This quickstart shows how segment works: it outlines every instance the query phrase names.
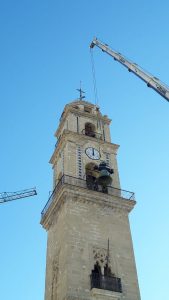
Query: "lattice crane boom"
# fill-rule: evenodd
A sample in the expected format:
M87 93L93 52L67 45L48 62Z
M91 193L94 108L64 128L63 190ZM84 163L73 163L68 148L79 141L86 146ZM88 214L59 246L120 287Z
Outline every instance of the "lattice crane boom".
M152 88L169 102L169 87L156 77L155 77L151 74L148 72L143 70L141 67L129 60L124 56L122 54L115 51L111 49L108 45L103 43L96 38L94 38L90 46L90 48L94 48L92 47L96 46L102 50L102 51L107 53L108 54L128 69L128 71L133 73L141 79L147 84L147 86Z
M37 195L36 188L29 188L31 189L27 189L15 192L6 192L0 193L0 204L6 202L15 200L28 197L32 196Z

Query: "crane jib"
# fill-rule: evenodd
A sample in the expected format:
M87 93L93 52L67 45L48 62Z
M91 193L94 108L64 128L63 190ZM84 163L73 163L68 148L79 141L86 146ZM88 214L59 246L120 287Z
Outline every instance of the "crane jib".
M128 69L128 71L133 73L138 77L144 81L147 85L147 86L152 88L153 89L159 94L163 97L169 102L169 87L161 82L160 80L149 73L145 71L140 67L136 64L125 58L122 54L117 52L113 50L106 44L101 43L96 37L92 42L90 46L90 48L93 48L95 45L101 49L102 51L107 53L108 54L121 64Z
M0 193L0 204L3 203L19 199L29 197L36 195L37 195L37 193L36 188L30 188L32 189L21 190L23 191L11 192L6 192Z

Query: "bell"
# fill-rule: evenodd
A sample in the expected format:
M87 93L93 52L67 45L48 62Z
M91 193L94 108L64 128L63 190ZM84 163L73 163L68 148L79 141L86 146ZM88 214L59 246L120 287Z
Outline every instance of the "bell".
M105 169L102 169L100 172L99 177L97 179L98 184L102 186L106 187L110 185L111 185L112 181L112 179L109 172Z

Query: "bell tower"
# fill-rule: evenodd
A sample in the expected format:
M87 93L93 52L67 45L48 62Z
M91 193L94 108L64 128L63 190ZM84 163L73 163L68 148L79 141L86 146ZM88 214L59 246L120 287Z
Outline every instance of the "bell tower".
M55 135L57 139L54 152L50 160L53 168L53 191L42 212L41 223L48 233L46 271L45 300L140 300L139 290L136 269L128 216L135 204L134 193L122 190L120 184L116 157L119 146L111 142L110 130L109 126L111 121L106 115L102 115L98 106L82 100L78 100L66 105L60 119L60 123Z

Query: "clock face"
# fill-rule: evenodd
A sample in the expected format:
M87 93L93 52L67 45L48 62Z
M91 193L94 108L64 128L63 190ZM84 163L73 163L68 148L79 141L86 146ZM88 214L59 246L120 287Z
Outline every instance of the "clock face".
M91 159L95 160L99 160L100 159L100 155L99 151L92 147L87 147L89 148L86 148L85 152L87 156Z

